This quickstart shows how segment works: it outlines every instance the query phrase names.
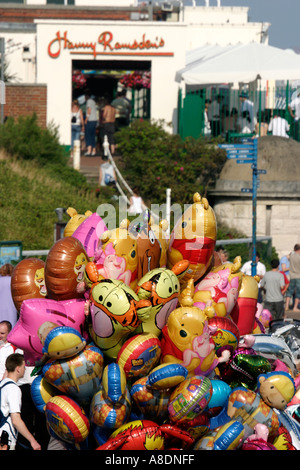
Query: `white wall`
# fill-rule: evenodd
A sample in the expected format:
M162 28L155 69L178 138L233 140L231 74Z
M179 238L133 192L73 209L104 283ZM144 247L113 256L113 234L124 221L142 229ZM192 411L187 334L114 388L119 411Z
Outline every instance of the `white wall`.
M13 82L24 83L35 83L36 65L36 33L12 32L0 32L0 36L5 39L5 61L7 65L7 74L14 77ZM24 52L24 47L29 48L29 52Z

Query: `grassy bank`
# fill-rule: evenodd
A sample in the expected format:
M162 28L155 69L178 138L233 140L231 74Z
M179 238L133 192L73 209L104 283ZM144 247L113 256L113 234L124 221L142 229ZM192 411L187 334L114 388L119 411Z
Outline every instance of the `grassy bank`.
M48 249L53 245L54 224L58 221L54 210L58 207L74 207L78 213L84 213L88 210L95 211L100 204L109 200L108 194L96 193L87 183L85 177L67 166L57 165L43 165L33 160L14 159L1 150L0 157L0 240L19 240L23 242L23 249L27 250L40 249ZM65 215L63 220L68 221L70 216Z

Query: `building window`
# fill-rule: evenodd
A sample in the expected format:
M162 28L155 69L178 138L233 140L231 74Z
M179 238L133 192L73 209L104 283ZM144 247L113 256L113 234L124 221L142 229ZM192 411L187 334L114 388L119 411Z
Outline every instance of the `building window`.
M0 0L0 3L17 4L24 4L25 0Z
M73 5L75 4L75 0L47 0L47 4L51 4L64 5Z

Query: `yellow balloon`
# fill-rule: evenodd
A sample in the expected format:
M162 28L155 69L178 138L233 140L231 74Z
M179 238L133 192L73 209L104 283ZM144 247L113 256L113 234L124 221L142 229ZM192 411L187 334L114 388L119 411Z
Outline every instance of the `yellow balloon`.
M168 246L167 257L167 265L170 270L176 263L184 259L188 260L190 264L188 271L180 280L181 286L185 287L189 279L193 279L195 282L203 276L212 263L214 250L216 241L217 229L215 213L209 204L207 199L201 197L199 193L195 193L193 199L193 204L189 206L177 222L172 232Z

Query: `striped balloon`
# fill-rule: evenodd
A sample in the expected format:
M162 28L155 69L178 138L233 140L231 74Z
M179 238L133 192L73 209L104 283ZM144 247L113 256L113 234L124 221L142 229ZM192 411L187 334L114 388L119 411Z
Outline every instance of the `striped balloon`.
M180 423L187 422L193 419L202 412L207 406L211 398L213 389L212 388L211 382L206 376L192 376L183 382L172 392L169 403L168 409L170 417L173 422Z
M162 364L153 369L148 376L147 385L148 386L154 389L165 389L176 386L186 379L188 371L185 367L180 364L176 363L165 363L167 364Z
M70 444L77 444L83 442L87 437L89 433L90 427L89 421L82 408L73 400L69 397L64 395L53 396L47 403L45 412L47 423L53 433L60 439Z

